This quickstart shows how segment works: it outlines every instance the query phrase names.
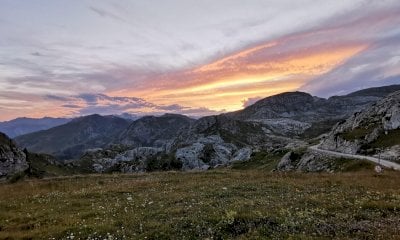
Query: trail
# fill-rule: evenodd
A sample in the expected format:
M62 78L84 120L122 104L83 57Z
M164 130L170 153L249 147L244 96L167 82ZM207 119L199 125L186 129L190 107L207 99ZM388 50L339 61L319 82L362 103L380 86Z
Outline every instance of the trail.
M352 158L356 159L367 160L372 162L377 163L385 167L394 169L395 170L400 170L400 164L395 163L390 161L384 160L369 156L359 155L348 154L332 151L320 149L317 147L320 145L315 145L308 148L310 149L310 150L334 156L348 158Z

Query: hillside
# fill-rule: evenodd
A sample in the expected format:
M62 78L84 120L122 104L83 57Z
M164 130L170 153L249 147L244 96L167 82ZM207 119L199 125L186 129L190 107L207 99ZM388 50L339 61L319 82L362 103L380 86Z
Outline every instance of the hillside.
M139 147L139 146L164 147L170 142L177 137L178 133L183 129L187 129L195 120L183 115L173 114L166 114L161 116L148 116L140 118L132 123L123 131L119 135L115 142L121 144Z
M46 117L38 119L32 118L27 118L19 118L4 122L0 122L0 132L3 132L9 136L9 137L14 138L18 136L34 132L42 130L46 130L51 128L57 126L64 124L70 121L72 119L64 118L54 118Z
M345 119L355 112L359 111L389 94L394 92L400 89L400 85L394 85L367 89L342 96L335 96L325 99L313 96L307 93L299 92L293 92L283 93L265 98L242 110L225 114L229 117L244 121L260 122L266 127L272 130L274 134L289 136L314 137L327 131L338 121Z
M66 124L49 129L17 137L15 140L19 146L26 148L31 152L51 154L62 160L77 158L87 149L94 148L103 147L113 141L115 137L129 125L129 121L124 119L113 116L90 115L90 116L81 117L73 120Z
M345 121L340 122L328 135L321 144L319 148L323 149L352 154L364 154L373 155L395 161L400 161L400 90L384 98L367 108L359 112L354 113L350 118Z

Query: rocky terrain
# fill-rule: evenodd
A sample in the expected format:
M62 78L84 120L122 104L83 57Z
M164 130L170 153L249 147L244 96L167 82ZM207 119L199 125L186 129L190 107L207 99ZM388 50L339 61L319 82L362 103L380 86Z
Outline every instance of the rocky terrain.
M170 146L172 142L178 135L180 131L185 131L189 126L195 122L195 120L190 118L183 115L173 114L166 114L158 117L154 116L149 116L143 117L135 121L119 134L118 138L113 142L120 144L137 147L141 146L152 147L158 147L165 148Z
M17 137L16 141L23 147L27 147L29 151L51 154L87 172L138 172L155 170L176 169L188 170L195 169L206 169L230 165L234 162L250 160L253 153L262 152L285 151L308 147L308 140L328 131L338 122L345 123L344 119L382 99L387 95L400 89L400 85L366 89L343 96L336 96L325 99L312 96L308 93L298 92L283 93L263 99L240 111L220 115L204 117L196 120L179 114L167 114L160 116L146 116L131 122L114 116L105 116L93 115L76 119L66 124L48 130ZM310 171L319 171L320 166L314 164L319 157L306 156L288 164L284 161L278 169L295 168ZM333 144L329 140L331 136L335 136L336 144L342 148L354 148L354 141L338 141L337 135L345 135L332 133L321 146ZM383 152L385 156L396 156L399 147L395 145ZM360 151L370 151L373 155L370 148L359 147ZM397 132L389 131L387 136L391 136Z
M50 155L45 154L31 153L25 149L23 150L16 145L14 141L9 138L5 134L0 132L0 180L7 180L11 182L21 179L27 176L39 178L53 176L60 176L75 173L81 173L80 169L74 169L63 164L54 157Z
M322 142L319 147L323 149L345 153L354 154L374 155L389 160L396 161L400 161L400 90L380 100L371 106L359 112L354 113L350 118L337 124Z
M0 132L0 179L17 174L23 172L27 170L29 166L26 160L26 154L22 150L18 148L12 140L5 134Z
M362 109L370 104L374 103L380 99L393 92L400 90L400 85L394 85L382 87L366 89L342 96L334 96L327 99L311 96L310 94L302 92L296 92L284 93L262 99L250 106L242 110L226 114L226 115L235 119L262 123L275 134L287 136L300 136L307 132L311 137L315 137L327 131L333 126L335 122L345 119L353 113Z
M400 163L400 91L397 91L371 105L361 111L354 113L351 117L346 120L339 122L327 135L318 146L318 149L326 150L353 155L369 155L379 159ZM282 158L277 167L277 170L284 171L290 171L294 170L299 171L335 171L337 168L337 157L308 149L300 153L291 151Z

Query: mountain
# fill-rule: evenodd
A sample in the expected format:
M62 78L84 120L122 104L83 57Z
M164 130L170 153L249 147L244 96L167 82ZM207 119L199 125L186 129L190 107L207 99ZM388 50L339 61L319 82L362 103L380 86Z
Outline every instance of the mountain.
M286 136L310 136L314 137L327 131L338 121L345 119L355 112L360 110L386 96L387 95L400 89L400 85L393 85L384 87L372 88L363 90L342 96L334 96L327 99L316 97L304 92L291 92L283 93L262 99L240 111L228 113L225 115L231 118L244 121L259 122L272 131L274 134Z
M345 96L351 97L358 96L370 96L385 97L394 92L399 91L400 91L400 85L389 85L387 86L377 87L369 88L361 90L351 93Z
M134 121L140 118L141 117L135 114L127 113L121 113L123 114L114 115L114 116L128 120L133 121Z
M50 129L24 135L15 138L15 141L22 147L26 148L32 152L51 154L62 160L73 159L79 157L82 153L88 149L94 148L103 147L112 142L115 137L129 125L129 121L124 119L113 116L101 116L96 114L74 119L67 123Z
M70 121L72 119L62 118L56 118L46 117L38 119L34 118L28 118L22 117L24 118L17 118L13 120L2 122L0 122L0 131L3 132L12 138L22 135L42 130L46 130L51 128L57 126L64 124Z
M301 92L288 92L265 98L240 111L213 116L208 116L195 120L183 115L173 114L166 114L162 116L148 116L140 118L132 122L113 116L107 116L93 115L76 119L66 124L48 130L17 137L15 141L31 151L52 154L61 159L75 159L74 164L88 172L101 172L120 171L125 172L146 171L150 169L176 169L179 165L183 170L194 169L204 169L227 165L235 161L244 161L250 159L253 153L261 151L266 152L305 147L308 143L304 140L327 132L337 123L342 121L350 116L356 111L361 111L395 90L400 89L400 84L386 87L367 89L342 96L334 96L327 99L317 97Z
M175 114L166 114L158 117L154 116L149 116L143 117L135 121L129 125L130 126L121 133L116 141L116 143L133 146L161 147L165 147L170 142L176 138L181 130L189 127L195 120L183 115Z
M23 172L28 169L29 166L26 160L26 154L22 150L18 148L12 140L5 134L0 132L0 179L9 176L11 176L18 173Z
M355 113L348 119L337 124L322 142L319 147L323 149L351 154L357 154L372 155L394 161L400 162L400 90L382 99L365 109Z

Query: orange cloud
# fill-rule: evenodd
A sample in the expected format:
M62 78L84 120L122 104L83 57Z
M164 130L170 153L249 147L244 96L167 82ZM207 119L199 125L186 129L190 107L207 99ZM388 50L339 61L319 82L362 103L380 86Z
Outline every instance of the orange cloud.
M360 52L367 48L367 44L354 44L331 46L319 46L314 48L283 52L279 50L284 48L283 44L288 43L271 42L247 49L206 65L187 71L164 75L154 81L159 83L158 88L123 92L117 94L122 94L141 97L153 102L163 104L170 104L175 103L187 106L198 107L207 107L214 110L220 110L224 109L229 111L241 109L243 99L261 96L267 96L286 91L292 91L299 88L313 77L326 73Z

